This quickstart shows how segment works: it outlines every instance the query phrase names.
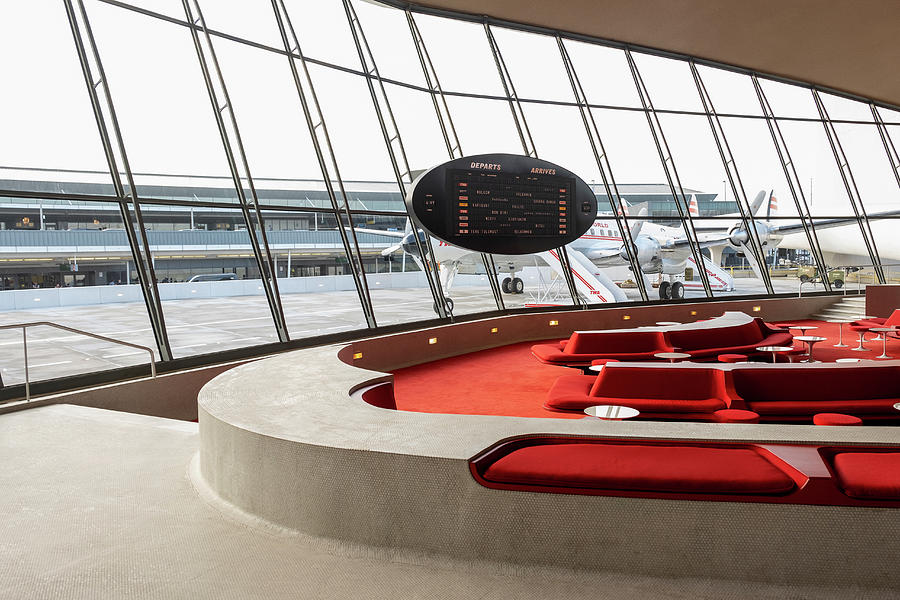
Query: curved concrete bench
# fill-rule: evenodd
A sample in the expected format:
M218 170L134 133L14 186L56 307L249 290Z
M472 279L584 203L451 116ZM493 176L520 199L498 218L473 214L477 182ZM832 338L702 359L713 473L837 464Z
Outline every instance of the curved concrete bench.
M619 422L430 414L385 410L353 396L366 386L389 381L390 376L350 366L338 358L339 346L298 350L240 366L213 379L199 394L200 453L201 477L223 499L256 516L305 533L365 544L441 554L464 560L484 560L639 573L662 576L756 579L774 582L864 583L876 572L885 585L900 584L893 558L900 554L900 538L875 534L900 528L900 509L829 506L794 506L536 493L491 489L479 485L470 472L469 459L501 439L532 434L648 439L805 442L846 446L896 443L896 429L884 427L844 428L780 425L736 425L701 423ZM354 343L342 351L346 357L364 346L367 356L396 354L399 336L421 336L423 348L429 336L461 336L478 322ZM807 465L807 472L828 474L823 462ZM853 547L853 552L821 552L823 548Z

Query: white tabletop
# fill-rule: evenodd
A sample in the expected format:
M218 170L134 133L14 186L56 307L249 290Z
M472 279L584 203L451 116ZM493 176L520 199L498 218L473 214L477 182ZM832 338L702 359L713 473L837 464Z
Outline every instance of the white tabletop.
M765 352L784 352L789 351L795 349L793 347L785 346L763 346L754 348L758 351Z
M806 342L818 342L827 340L829 338L818 336L795 336L794 339L799 341Z
M584 412L589 416L607 420L619 420L631 418L638 416L641 412L636 409L628 407L615 405L598 405L586 408Z
M690 354L678 352L660 352L654 354L654 357L665 359L679 359L690 358L691 356Z

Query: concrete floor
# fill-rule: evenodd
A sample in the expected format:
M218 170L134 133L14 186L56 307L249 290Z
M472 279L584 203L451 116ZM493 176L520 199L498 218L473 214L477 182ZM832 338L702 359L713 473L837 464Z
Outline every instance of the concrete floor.
M212 499L192 482L192 463L198 448L197 424L68 405L56 405L0 415L0 502L5 516L0 522L0 598L112 598L257 598L390 599L418 598L463 599L553 598L678 599L868 599L900 597L897 590L779 586L692 579L660 579L608 573L564 571L485 563L458 563L405 551L355 546L300 535L255 522Z
M203 354L277 341L270 312L264 296L241 296L201 299L168 300L162 303L171 347L176 358ZM150 359L147 352L45 327L28 330L29 378L34 381L146 363ZM39 321L49 321L148 347L156 348L144 303L117 303L112 304L58 307L0 312L0 325ZM284 294L282 302L290 334L293 339L366 328L356 291L334 291L321 293ZM370 291L379 325L434 318L433 303L427 288L375 289ZM0 330L0 373L6 385L25 382L22 330ZM483 286L455 286L452 291L456 315L496 310L486 279ZM503 295L508 309L546 301L527 291L524 295ZM738 290L725 296L764 292L756 279L738 279ZM796 292L797 280L775 280L776 292ZM637 289L626 289L630 299L640 299ZM693 291L688 297L702 297L702 292Z

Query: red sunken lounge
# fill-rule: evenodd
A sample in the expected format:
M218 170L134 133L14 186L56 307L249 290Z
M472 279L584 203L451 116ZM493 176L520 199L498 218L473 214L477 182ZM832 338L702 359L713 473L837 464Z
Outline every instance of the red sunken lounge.
M545 363L575 367L589 366L596 359L613 358L624 361L653 360L656 353L677 351L688 354L695 359L714 359L721 354L757 354L756 348L762 346L786 346L792 343L793 337L788 331L774 327L757 318L752 318L745 314L732 312L702 323L695 323L649 330L643 329L592 331L575 331L567 341L532 346L532 351L537 359Z

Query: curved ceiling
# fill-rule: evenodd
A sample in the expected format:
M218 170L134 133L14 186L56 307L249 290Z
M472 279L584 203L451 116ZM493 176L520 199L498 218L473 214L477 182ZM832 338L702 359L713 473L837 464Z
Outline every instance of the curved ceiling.
M816 84L900 106L900 79L894 71L900 63L900 45L897 41L900 21L900 2L885 0L855 0L851 2L804 0L568 0L554 2L531 0L426 0L415 4L513 21L681 53Z

